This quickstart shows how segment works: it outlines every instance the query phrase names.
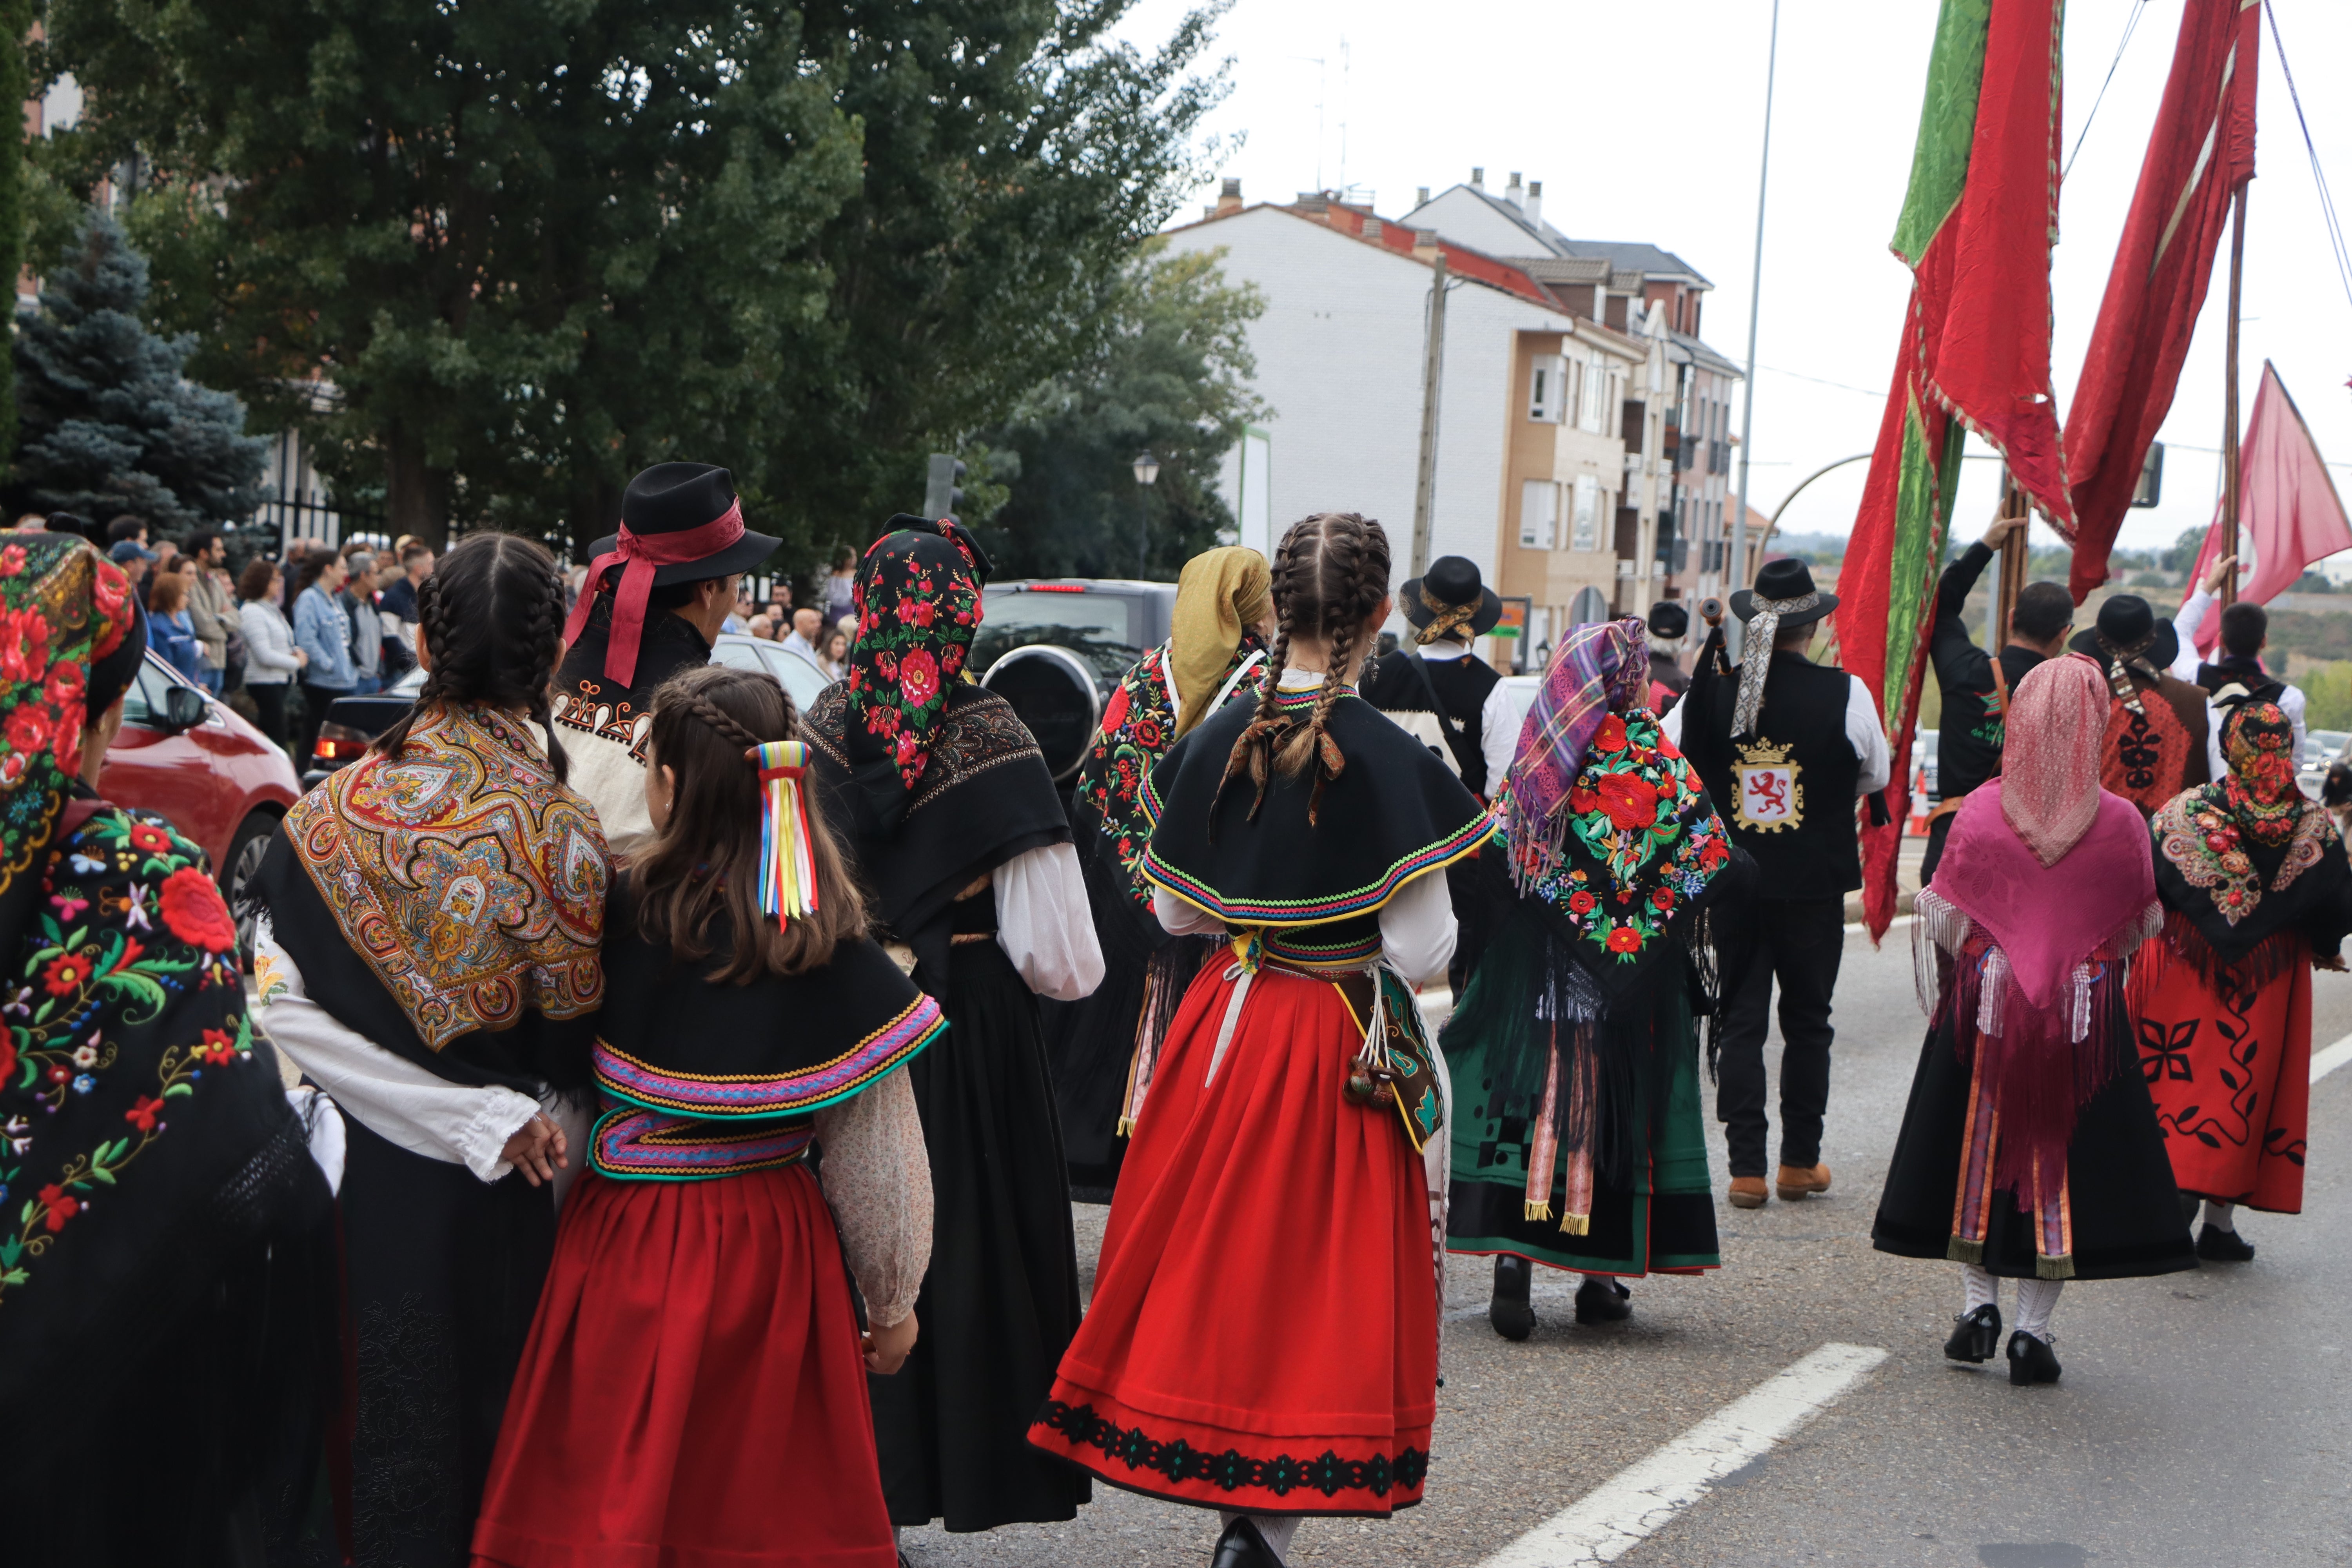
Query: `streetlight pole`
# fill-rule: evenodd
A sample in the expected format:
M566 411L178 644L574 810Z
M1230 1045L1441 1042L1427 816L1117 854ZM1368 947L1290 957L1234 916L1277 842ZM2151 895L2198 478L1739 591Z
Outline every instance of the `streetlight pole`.
M1132 469L1139 485L1139 579L1145 578L1148 571L1148 505L1145 491L1155 483L1160 466L1155 455L1146 449L1133 459Z
M1758 328L1760 307L1760 284L1771 114L1777 62L1777 34L1780 0L1773 0L1768 58L1767 89L1759 172L1756 237L1751 275L1750 317L1748 326L1737 510L1734 521L1731 555L1733 579L1743 587L1754 580L1748 564L1748 520ZM1736 655L1738 651L1739 629L1736 620L1727 630Z

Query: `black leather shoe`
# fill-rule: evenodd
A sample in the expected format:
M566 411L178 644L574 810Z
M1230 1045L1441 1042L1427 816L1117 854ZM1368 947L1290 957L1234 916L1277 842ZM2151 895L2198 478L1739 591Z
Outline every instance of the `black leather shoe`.
M1512 1255L1497 1255L1495 1260L1494 1284L1489 1310L1490 1323L1498 1334L1516 1342L1528 1339L1536 1321L1530 1301L1532 1264L1528 1259Z
M2056 1383L2063 1370L2055 1355L2053 1342L2020 1330L2011 1333L2007 1349L2011 1383L2014 1385Z
M1579 1289L1574 1299L1575 1318L1579 1323L1589 1324L1622 1321L1632 1315L1629 1289L1618 1281L1588 1279Z
M1212 1568L1283 1568L1282 1561L1267 1543L1252 1520L1245 1516L1234 1520L1219 1539L1213 1560Z
M2256 1247L2240 1237L2233 1230L2221 1230L2208 1223L2201 1226L2196 1246L2197 1257L2205 1261L2240 1263L2249 1261L2255 1256Z
M1945 1344L1944 1352L1948 1360L1981 1364L2000 1350L2002 1321L1997 1304L1988 1302L1966 1313L1954 1316L1955 1330Z

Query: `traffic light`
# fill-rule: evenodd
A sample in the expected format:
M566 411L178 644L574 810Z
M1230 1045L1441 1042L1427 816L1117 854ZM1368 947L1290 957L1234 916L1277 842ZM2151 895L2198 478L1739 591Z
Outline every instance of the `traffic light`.
M924 515L929 518L957 520L963 495L961 486L967 473L966 464L950 455L933 453L929 458Z

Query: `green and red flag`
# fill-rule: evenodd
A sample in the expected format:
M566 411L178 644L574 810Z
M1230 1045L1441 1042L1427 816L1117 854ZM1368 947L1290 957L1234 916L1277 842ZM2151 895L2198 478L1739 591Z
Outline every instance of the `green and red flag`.
M1895 370L1861 505L1838 581L1837 642L1842 662L1876 698L1893 750L1895 809L1887 825L1864 826L1864 915L1874 940L1895 915L1895 866L1932 597L1945 546L1963 443L1970 429L1997 449L2034 506L2070 535L2074 521L2051 388L2049 253L2056 237L2063 0L1942 0L1907 194L1891 248L1915 273Z

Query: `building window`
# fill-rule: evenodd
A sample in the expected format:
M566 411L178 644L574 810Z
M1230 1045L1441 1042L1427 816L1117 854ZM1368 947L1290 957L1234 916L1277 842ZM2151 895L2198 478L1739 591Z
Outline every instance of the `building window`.
M1528 417L1532 421L1560 422L1565 403L1564 362L1559 355L1537 355L1532 360Z
M1599 505L1599 489L1597 479L1589 475L1578 477L1575 481L1575 500L1570 548L1582 552L1599 549L1597 520Z
M1598 432L1603 428L1606 404L1607 365L1596 351L1585 366L1582 380L1583 396L1580 403L1579 425L1585 430Z
M1550 480L1530 479L1523 482L1519 545L1523 548L1549 550L1555 547L1558 515L1559 485Z

